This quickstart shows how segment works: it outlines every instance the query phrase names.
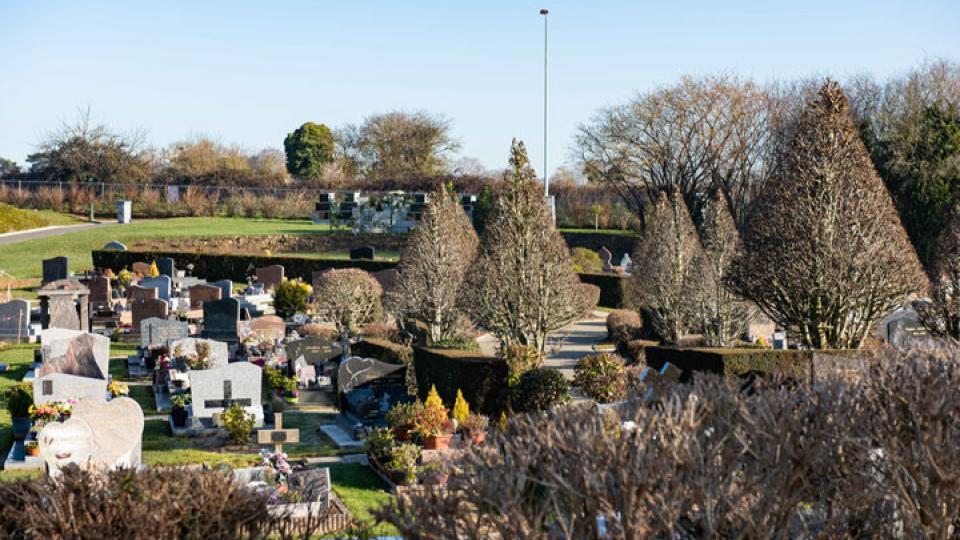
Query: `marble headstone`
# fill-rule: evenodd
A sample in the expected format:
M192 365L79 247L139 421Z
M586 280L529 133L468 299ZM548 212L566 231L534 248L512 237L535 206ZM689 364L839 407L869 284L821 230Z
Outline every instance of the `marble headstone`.
M149 276L151 265L145 262L134 262L131 267L132 272L141 276Z
M158 298L169 302L171 296L172 280L170 276L166 275L161 275L155 278L144 278L139 282L139 286L147 288L156 288L158 291Z
M132 301L155 299L159 299L159 291L157 288L149 287L149 288L136 285L127 286L126 293L126 298Z
M273 265L255 269L255 277L256 281L263 283L265 290L274 290L284 281L285 273L284 267L281 265Z
M187 322L175 320L168 320L160 318L148 318L141 321L140 328L141 347L147 347L154 345L166 345L170 342L184 338L188 336L189 330Z
M16 299L6 303L0 304L0 339L13 340L19 339L24 340L28 337L29 332L31 309L29 300Z
M221 288L221 299L230 298L233 294L233 284L232 280L227 279L223 279L210 284Z
M233 298L225 298L217 301L207 302L203 306L204 320L203 333L204 337L229 341L237 340L238 325L240 318L240 302Z
M236 403L255 416L258 424L262 425L263 413L261 402L261 385L262 371L260 367L248 362L235 362L223 367L201 370L192 370L188 372L192 402L193 419L211 418L214 413L223 411L232 404Z
M103 246L102 250L123 251L127 251L127 246L119 241L111 241Z
M200 309L205 302L220 300L222 297L222 289L218 286L206 284L198 284L190 287L189 291L190 305L191 309Z
M51 373L41 377L37 377L33 380L34 404L38 405L56 400L79 399L90 397L103 399L106 394L107 380L84 377L60 373Z
M50 474L54 476L66 465L75 464L86 470L100 471L121 468L136 468L141 465L142 439L144 428L144 414L139 404L131 398L120 397L107 401L102 397L82 399L75 405L71 416L67 421L47 424L39 433L38 438L41 454L49 466Z
M108 304L111 300L111 283L110 279L104 276L94 276L89 280L88 287L90 292L89 297L90 304L99 305Z
M605 247L601 247L601 248L598 252L602 265L602 271L609 272L613 270L612 259L613 257L611 252Z
M167 302L161 299L148 299L132 302L132 325L133 331L140 331L142 322L143 321L150 318L159 318L163 319L167 318L169 310Z
M110 338L97 334L84 333L70 338L55 340L44 343L41 350L44 361L43 365L37 370L36 376L40 377L53 373L61 373L85 377L106 379L109 372Z
M245 323L240 324L245 327L246 331L242 337L253 335L261 338L282 339L286 336L286 326L284 320L278 316L264 316Z

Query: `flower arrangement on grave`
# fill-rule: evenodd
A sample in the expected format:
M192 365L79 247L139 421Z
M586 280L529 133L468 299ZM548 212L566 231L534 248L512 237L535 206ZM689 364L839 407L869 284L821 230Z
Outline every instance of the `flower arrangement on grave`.
M266 367L263 371L264 376L266 380L267 385L273 389L277 397L286 396L292 397L298 396L297 387L297 378L286 376L281 368Z
M392 447L390 454L390 459L385 466L391 477L394 482L401 485L407 485L412 483L416 480L417 466L417 462L420 458L421 450L417 445L410 443L403 443Z
M486 438L489 421L488 417L475 413L470 413L460 424L465 436L475 444L482 444Z
M264 449L259 452L262 460L262 466L267 467L272 476L268 478L268 482L272 482L274 485L285 486L290 473L292 472L292 466L287 462L288 455L283 452L271 452Z
M410 440L409 433L415 428L418 415L423 408L423 404L418 400L412 402L395 404L387 413L385 418L388 424L392 428L395 438L399 441L406 441Z
M135 276L132 272L125 268L116 275L116 281L119 288L124 289L129 286L130 286L133 281Z
M430 391L422 409L417 416L415 431L422 437L425 449L443 449L447 448L455 430L455 424L448 416L448 412L437 392L435 384Z
M72 399L63 400L62 399L51 402L44 403L39 405L31 405L29 408L29 416L33 424L33 428L36 432L46 424L52 422L61 422L69 418L72 413L73 408L76 404L78 400Z
M187 405L191 404L191 395L185 392L183 393L173 394L170 399L171 404L172 408L177 409L185 409Z
M129 386L126 384L115 380L108 383L107 389L110 393L111 397L115 398L129 395Z

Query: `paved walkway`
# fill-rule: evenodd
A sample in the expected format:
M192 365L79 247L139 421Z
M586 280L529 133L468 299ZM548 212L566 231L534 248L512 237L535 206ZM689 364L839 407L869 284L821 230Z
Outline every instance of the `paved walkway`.
M0 234L0 245L6 244L10 244L23 241L71 233L95 227L106 227L116 225L115 221L102 223L98 222L93 223L81 223L76 225L58 226L54 226L15 232Z
M568 378L573 378L573 369L577 361L584 356L593 354L595 345L603 341L607 337L606 321L607 313L599 311L594 311L592 317L575 322L550 334L548 338L547 356L544 362L544 367L551 367L559 370ZM492 356L496 354L498 344L498 340L490 334L485 334L477 339L483 354Z

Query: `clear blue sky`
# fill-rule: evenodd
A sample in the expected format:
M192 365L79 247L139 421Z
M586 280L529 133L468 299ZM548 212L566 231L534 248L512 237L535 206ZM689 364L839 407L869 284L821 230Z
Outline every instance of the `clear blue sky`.
M709 1L516 0L458 1L297 1L103 2L0 0L0 155L22 163L45 132L76 116L77 109L89 106L95 118L117 130L144 129L155 147L201 132L252 149L282 146L283 136L306 120L337 126L379 111L424 109L449 116L463 145L461 155L479 158L487 167L504 167L511 136L525 139L539 173L542 166L542 7L550 8L550 169L567 160L574 130L598 108L619 102L633 93L676 81L682 74L706 74L727 71L762 80L830 74L840 77L867 71L882 77L901 72L929 57L960 58L960 0L916 1L871 0Z

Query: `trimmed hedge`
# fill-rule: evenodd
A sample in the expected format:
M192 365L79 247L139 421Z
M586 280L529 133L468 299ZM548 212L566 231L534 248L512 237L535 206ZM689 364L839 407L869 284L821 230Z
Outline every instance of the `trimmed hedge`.
M630 277L616 274L605 273L601 274L581 273L579 275L581 282L599 286L601 291L599 305L607 308L618 309L625 307L626 303L626 288Z
M351 351L354 355L369 358L375 358L386 363L397 364L405 364L403 357L409 354L409 350L402 345L385 340L370 338L365 338L351 346Z
M265 256L156 251L115 251L93 250L92 255L94 267L98 269L110 268L116 272L124 268L131 268L134 262L149 262L165 257L174 258L178 269L184 269L188 263L194 265L193 275L210 280L227 279L242 282L252 275L255 268L278 264L285 267L285 277L302 279L311 284L313 272L338 268L357 268L370 272L376 272L397 267L397 261L331 259L324 259L288 256ZM601 290L599 306L611 308L623 307L627 277L613 274L579 274L581 282L598 286Z
M455 401L458 388L473 410L495 417L506 407L508 400L508 371L506 362L499 358L482 356L478 353L467 351L414 347L414 363L420 397L424 399L431 386L435 385L444 403L452 405Z
M613 263L618 264L623 255L627 253L632 254L638 238L637 234L610 233L597 231L580 232L564 231L560 231L570 249L581 247L589 249L593 251L599 251L601 247L605 247L610 250L613 257Z
M659 370L667 361L683 370L684 374L681 380L688 381L694 372L706 372L726 376L745 376L755 372L770 373L779 373L799 379L806 379L810 377L813 351L736 348L684 348L651 346L644 349L646 364Z
M253 269L278 264L284 266L286 278L300 278L311 284L313 272L341 268L358 268L371 273L396 267L395 261L331 259L323 259L299 257L286 257L154 251L146 252L93 250L92 255L94 267L100 269L110 268L116 272L124 268L131 268L134 262L149 262L165 257L174 258L178 270L183 269L189 264L194 264L193 275L211 280L226 279L237 281L244 281L253 274Z

